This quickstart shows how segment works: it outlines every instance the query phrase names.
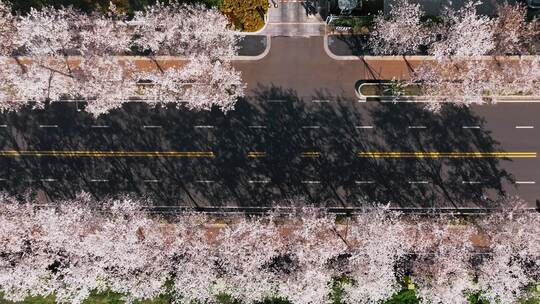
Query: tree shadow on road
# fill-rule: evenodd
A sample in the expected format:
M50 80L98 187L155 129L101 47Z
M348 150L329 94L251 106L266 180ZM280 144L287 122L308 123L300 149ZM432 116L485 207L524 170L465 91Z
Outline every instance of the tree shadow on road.
M485 206L491 202L485 195L490 190L504 195L503 182L512 179L509 173L500 168L500 160L491 158L419 159L390 159L357 157L359 152L399 151L404 152L436 151L440 152L471 151L491 152L499 151L498 144L485 129L462 129L462 125L482 125L483 121L468 110L449 107L439 114L430 113L413 104L359 103L355 101L318 92L308 101L301 100L294 91L275 86L260 87L251 96L238 102L235 110L225 115L217 110L206 112L191 112L173 107L154 108L140 103L127 104L122 108L96 119L83 112L77 112L72 104L53 104L42 110L25 109L20 112L0 115L0 122L9 126L0 131L1 150L180 151L212 151L216 156L212 158L133 157L81 158L34 157L0 157L0 187L12 193L24 193L29 190L42 192L52 199L74 197L79 191L87 191L99 198L126 193L149 197L162 206L218 207L225 206L260 207L278 205L294 205L300 201L322 206L341 207L357 207L390 202L402 207ZM408 129L409 125L425 125L426 129ZM55 128L39 128L40 125L59 125ZM482 181L477 184L462 184L469 180ZM358 128L369 124L375 128ZM264 153L254 157L252 152ZM310 100L331 101L316 103Z

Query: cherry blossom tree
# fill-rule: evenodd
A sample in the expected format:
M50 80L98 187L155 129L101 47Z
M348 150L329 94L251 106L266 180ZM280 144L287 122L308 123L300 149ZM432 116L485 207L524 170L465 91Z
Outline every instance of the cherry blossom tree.
M116 58L110 56L119 53L126 52L129 48L130 39L125 26L121 26L112 18L112 14L105 16L94 15L88 16L68 8L55 9L50 7L40 11L32 9L28 15L21 18L18 27L16 40L19 47L25 50L30 57L29 63L23 69L23 74L20 78L11 77L11 83L18 87L19 96L11 96L19 100L32 100L42 105L44 101L66 98L86 99L88 103L87 110L95 115L99 115L119 106L135 88L135 79L127 79L130 74L125 65L121 65ZM12 69L19 70L16 65Z
M420 85L422 93L427 100L425 105L428 110L439 111L445 103L460 106L467 106L475 104L481 104L494 103L509 96L540 96L540 58L528 58L499 60L482 59L456 60L440 62L432 61L426 61L415 70L409 85Z
M74 50L77 46L74 34L78 32L80 13L70 8L56 9L52 7L46 7L41 10L32 9L27 15L21 17L17 24L17 28L15 40L16 45L24 49L27 54L33 56L39 56L48 55L52 56L61 55L66 56L70 50Z
M497 55L512 54L510 55L534 54L538 49L540 34L540 28L537 18L527 22L527 8L524 4L518 3L512 4L504 3L497 5L497 17L494 24L494 37L495 45L493 53Z
M216 11L199 6L182 5L176 2L165 5L159 2L142 12L138 12L132 21L127 21L126 16L118 13L112 4L108 14L104 15L95 14L87 15L69 8L54 9L50 6L39 11L34 9L17 21L5 5L1 5L2 21L5 25L14 24L13 44L16 49L23 50L28 59L22 64L16 60L1 60L1 69L9 72L0 76L0 86L7 91L0 93L0 110L16 110L23 106L25 100L36 102L34 106L41 107L45 102L63 99L83 99L87 101L86 110L97 116L119 107L136 95L138 81L151 81L153 85L146 90L147 95L138 100L155 104L169 103L182 104L192 110L208 110L214 106L226 111L233 109L236 100L244 94L244 86L239 73L230 63L236 51L234 32L228 28L226 18ZM134 45L143 50L149 50L155 55L184 56L185 63L179 67L137 70L131 59L115 56L128 53ZM6 49L4 53L14 51Z
M435 34L440 38L432 43L429 49L429 53L439 61L447 60L451 56L461 57L468 56L478 56L487 54L495 48L493 20L486 16L476 14L476 8L481 2L467 2L463 7L458 9L446 8L442 15L443 23L434 29Z
M388 16L382 13L375 18L369 41L370 47L375 54L404 55L411 54L415 54L419 51L419 47L423 45L429 45L431 38L430 29L421 23L421 18L425 15L419 4L410 2L409 0L398 0L391 5Z
M215 10L207 9L200 5L190 6L176 2L172 2L166 5L159 2L154 5L148 6L142 11L137 12L130 24L134 25L136 34L135 45L144 50L148 50L157 55L179 55L189 57L204 55L213 60L229 60L236 54L235 32L229 29L226 17Z
M139 78L151 81L150 85L146 89L143 98L147 98L150 102L171 103L185 106L189 109L202 110L210 110L212 106L216 106L225 112L233 109L236 101L239 97L243 96L244 85L241 80L240 73L232 68L230 62L223 62L217 61L212 63L208 57L201 56L192 58L187 64L179 68L173 67L161 71L145 73L140 73Z
M483 292L482 297L493 303L517 303L519 299L526 295L526 288L532 283L537 282L540 275L540 257L538 247L540 243L540 218L537 214L523 213L518 209L524 202L516 198L514 206L508 206L508 212L494 214L482 220L479 224L483 232L489 240L490 250L490 255L479 268L478 275L478 285Z
M166 5L159 3L148 7L143 11L137 12L131 24L135 26L136 37L134 44L143 50L148 50L157 55L181 55L189 58L190 62L181 68L159 69L155 72L142 75L141 78L151 81L153 85L148 90L149 99L159 102L183 104L189 109L198 110L208 110L213 106L217 106L225 112L234 108L235 101L243 95L244 86L240 77L240 73L233 68L230 62L236 52L236 39L234 31L229 29L227 19L215 10L207 9L201 6L189 6L177 3Z
M44 205L29 195L19 199L0 192L0 290L8 300L22 300L29 295L55 295L58 303L80 303L93 292L113 291L124 294L127 301L153 298L166 292L173 292L178 303L211 302L217 294L227 294L246 303L252 303L270 296L284 297L296 304L325 303L329 301L332 280L346 275L351 283L342 285L347 303L373 303L386 299L401 288L399 281L404 274L410 274L420 296L431 303L466 303L467 292L481 290L483 298L504 303L513 303L525 294L524 288L540 277L539 243L540 215L513 210L485 216L465 223L449 216L421 218L379 208L339 219L322 209L305 208L287 215L278 213L256 216L225 216L218 222L214 216L185 212L164 217L149 213L147 208L153 202L128 196L98 201L85 192L72 199ZM400 261L414 255L410 272L401 271ZM479 249L488 257L477 266L470 261Z
M355 284L344 285L347 303L360 304L375 303L388 298L400 289L400 285L396 278L399 274L395 272L397 261L410 250L409 244L406 240L406 225L399 220L399 213L390 213L381 208L363 216L356 217L353 228L347 236L350 252L350 263L346 272Z
M473 227L448 224L448 218L433 218L429 221L420 221L414 229L415 233L410 235L415 246L414 251L417 257L413 262L412 273L413 279L418 288L418 297L435 304L468 304L467 294L478 287L474 283L474 274L470 263L473 255L473 246L470 238L476 231Z
M14 50L14 35L17 31L16 18L12 13L10 7L4 2L0 1L0 42L1 40L0 49L0 56L11 55Z

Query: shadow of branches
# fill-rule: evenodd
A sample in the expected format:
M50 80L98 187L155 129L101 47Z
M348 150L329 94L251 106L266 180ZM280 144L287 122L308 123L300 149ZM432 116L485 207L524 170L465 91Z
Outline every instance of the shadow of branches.
M503 182L512 180L511 174L500 168L501 160L492 158L406 159L360 158L356 153L385 151L424 152L500 151L497 142L484 129L462 129L461 125L483 125L483 121L466 109L448 107L439 114L430 113L413 104L361 103L334 96L330 97L323 91L314 91L313 100L332 99L327 103L316 103L301 100L294 91L274 86L260 87L250 97L238 102L235 110L225 115L217 110L206 112L192 112L172 107L152 107L139 103L132 103L99 118L93 118L72 104L53 103L42 110L26 108L19 112L0 115L0 123L8 126L0 131L1 150L138 151L212 151L216 156L212 158L133 157L91 157L71 158L49 157L0 157L0 187L16 195L35 190L52 199L72 197L78 192L86 191L100 198L125 192L153 198L161 206L241 206L246 207L294 204L301 201L323 206L342 207L381 203L392 203L403 207L484 206L489 204L488 191L504 195ZM265 152L265 157L249 157L249 152ZM409 125L425 125L426 129L408 129ZM482 180L481 184L462 184L467 180ZM374 125L372 129L357 126ZM426 180L427 184L410 182Z

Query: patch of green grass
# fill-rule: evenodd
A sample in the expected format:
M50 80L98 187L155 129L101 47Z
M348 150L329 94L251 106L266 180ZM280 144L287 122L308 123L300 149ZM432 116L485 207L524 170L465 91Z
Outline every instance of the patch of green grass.
M395 294L389 299L384 302L384 304L419 304L420 300L417 296L415 290L409 289L402 289L402 290Z

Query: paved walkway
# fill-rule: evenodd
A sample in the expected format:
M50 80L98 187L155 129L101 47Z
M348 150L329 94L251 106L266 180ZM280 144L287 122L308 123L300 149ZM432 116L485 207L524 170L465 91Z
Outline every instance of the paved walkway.
M321 17L312 10L314 8L302 1L291 2L289 1L276 1L277 7L271 5L268 14L268 23L262 31L257 33L258 35L281 36L302 36L306 37L311 36L321 36L325 34L325 24Z

